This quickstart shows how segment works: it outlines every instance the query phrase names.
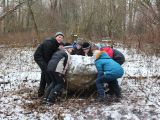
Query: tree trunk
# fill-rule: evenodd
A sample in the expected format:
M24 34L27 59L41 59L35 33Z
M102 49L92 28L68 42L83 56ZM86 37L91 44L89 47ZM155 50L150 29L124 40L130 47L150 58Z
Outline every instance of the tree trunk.
M157 10L158 10L158 29L160 29L160 0L156 0ZM160 31L160 30L159 31Z
M132 22L133 12L132 14L133 8L133 1L131 0L129 0L129 15L128 19L129 17L128 26L128 31L130 35L132 33L132 29L133 25Z
M3 19L4 20L0 20L1 28L1 32L4 33L5 31L5 20ZM2 0L2 13L5 13L5 0Z
M34 38L32 42L33 42L33 46L36 46L38 42L38 41L40 38L37 25L34 15L34 14L31 7L31 2L33 1L29 1L27 2L28 4L28 8L33 21L35 33L36 33L36 38Z

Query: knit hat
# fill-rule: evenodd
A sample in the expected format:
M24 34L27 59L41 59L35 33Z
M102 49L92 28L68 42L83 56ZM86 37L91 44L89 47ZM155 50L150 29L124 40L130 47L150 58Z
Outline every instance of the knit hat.
M82 45L84 43L80 40L77 40L76 44Z
M84 42L82 46L82 49L86 49L90 48L90 44L88 42Z
M93 50L99 50L100 49L99 46L95 45L97 44L92 44L91 47Z
M64 37L64 34L62 32L57 32L55 35L56 38L59 34L60 35Z

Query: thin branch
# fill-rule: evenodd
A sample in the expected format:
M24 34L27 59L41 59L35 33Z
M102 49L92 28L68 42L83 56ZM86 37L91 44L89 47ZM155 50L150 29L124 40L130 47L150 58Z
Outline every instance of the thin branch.
M20 7L25 3L29 1L32 1L30 0L26 0L22 2L17 5L13 8L3 13L2 14L0 17L0 21L1 21L8 15L12 13ZM35 1L34 0L34 2L35 2Z
M16 10L20 7L21 7L21 5L25 3L25 1L21 3L20 3L13 8L9 10L8 11L3 13L0 17L0 21L2 21L6 16L10 14Z

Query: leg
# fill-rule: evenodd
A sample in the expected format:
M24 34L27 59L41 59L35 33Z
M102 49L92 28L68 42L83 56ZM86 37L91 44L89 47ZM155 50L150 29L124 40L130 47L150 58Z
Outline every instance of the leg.
M110 84L112 87L117 98L120 98L121 96L121 90L118 83L117 78L116 80L112 80L110 83Z
M40 84L38 92L38 97L42 97L43 96L46 85L45 77L45 73L43 72L42 71L41 76Z
M54 76L56 83L53 89L53 86L48 97L49 102L54 102L58 94L60 94L60 93L62 90L64 86L64 82L63 77L60 73L55 72L54 75Z
M53 89L55 85L54 82L51 82L51 83L47 88L44 95L44 99L47 99L52 89L52 87Z
M104 98L105 97L105 93L104 89L103 84L105 80L105 78L103 74L102 76L98 76L98 77L96 81L97 93L98 91L99 97Z
M49 77L50 81L52 81L48 86L45 92L44 96L44 100L46 100L48 97L52 89L55 87L56 83L54 76L54 74L55 73L51 72L46 73L48 74L48 79Z
M43 96L46 85L46 78L45 80L46 76L46 72L47 64L45 62L41 61L36 61L41 70L41 77L40 84L38 92L38 97L42 97Z
M49 73L47 72L46 71L45 77L47 88L52 82L52 78L51 78Z
M109 84L108 86L109 88L108 94L111 96L115 95L114 94L114 90L113 86Z

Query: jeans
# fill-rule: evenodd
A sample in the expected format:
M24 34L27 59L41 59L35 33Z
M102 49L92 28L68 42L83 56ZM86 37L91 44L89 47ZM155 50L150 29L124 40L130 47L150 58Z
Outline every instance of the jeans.
M46 63L43 61L36 61L36 62L40 68L41 70L41 77L40 84L38 92L39 97L43 96L46 86L47 84L47 87L50 83L51 82L48 75L47 70L47 63Z
M117 79L109 79L105 78L105 77L103 74L102 76L98 76L97 81L96 79L96 84L97 90L99 97L105 98L103 97L105 97L104 84L105 82L108 83L109 87L109 89L113 92L110 94L114 94L118 97L122 96L121 95L121 90L118 84L118 83Z
M49 101L54 101L55 97L57 97L57 95L61 93L64 86L64 82L63 75L57 72L48 72L48 74L52 82L51 83L47 88L45 93L44 98L51 100Z

